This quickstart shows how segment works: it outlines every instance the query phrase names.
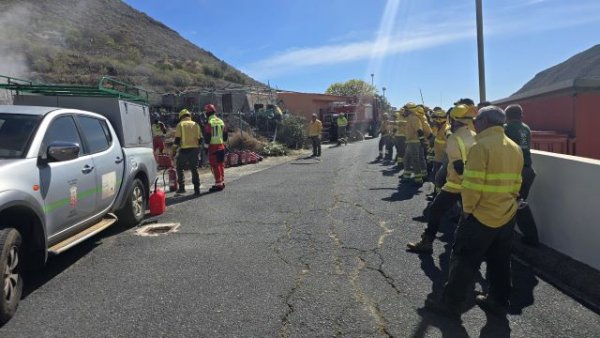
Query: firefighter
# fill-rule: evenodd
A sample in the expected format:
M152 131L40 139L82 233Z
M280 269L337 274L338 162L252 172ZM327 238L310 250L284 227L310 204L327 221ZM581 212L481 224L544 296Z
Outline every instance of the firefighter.
M431 126L428 121L428 116L429 108L421 104L417 106L417 116L421 122L423 129L423 136L419 138L423 147L423 157L421 160L423 164L422 169L421 175L424 179L428 177L428 172L430 168L429 161L427 161L427 155L430 151L430 145L434 137Z
M208 104L204 107L204 111L207 116L208 120L205 126L205 134L207 138L206 142L209 144L208 150L209 154L209 163L214 177L215 183L210 189L211 192L223 190L225 188L224 179L225 141L227 141L227 130L224 123L216 114L216 107L212 104Z
M419 107L415 104L409 101L404 107L404 116L407 121L405 131L406 135L405 168L401 180L402 183L412 183L420 186L423 182L423 174L425 171L425 164L424 147L423 143L425 142L424 135L423 126L419 117L417 116Z
M393 126L393 144L396 149L396 155L395 162L399 168L403 167L404 159L404 155L406 147L406 137L405 133L406 125L406 121L403 117L401 111L399 111L394 113L394 119L391 123Z
M388 150L387 149L387 147L389 136L388 131L390 127L390 123L387 112L382 114L381 129L380 128L381 133L380 140L379 139L378 147L379 153L375 161L379 161L383 159L384 159L384 151ZM385 157L386 159L387 157L387 153L386 151Z
M337 144L339 147L343 141L345 145L347 145L347 134L346 136L347 131L348 121L345 115L345 113L340 113L336 121L337 128L338 134L338 140Z
M164 148L165 148L164 141L164 137L167 131L165 124L160 120L160 115L156 112L153 117L151 128L153 139L153 150L156 154L157 149L159 154L163 154Z
M506 107L507 124L505 126L505 134L512 140L521 147L524 159L524 164L522 172L522 182L521 189L519 193L519 209L517 213L517 224L523 235L522 242L528 245L536 246L539 241L536 225L527 202L528 195L536 175L535 171L532 166L530 147L531 139L531 133L530 129L526 124L522 122L523 110L521 106L517 104L513 104Z
M474 301L488 313L500 316L506 316L511 286L510 248L518 205L517 198L521 184L521 173L523 166L523 155L520 147L504 134L505 113L499 107L489 106L481 109L475 121L474 127L477 132L477 143L472 147L465 166L462 196L463 207L461 221L457 227L450 259L448 279L444 287L441 300L427 299L424 304L427 309L459 320L468 291L472 291L474 280L482 261L486 260L489 289L488 295L478 295Z
M176 127L175 138L173 148L173 156L174 158L178 148L179 150L176 162L176 169L179 189L178 187L177 193L185 193L185 184L184 169L188 167L191 171L195 195L200 195L200 181L197 168L198 164L199 148L202 143L202 135L200 126L191 119L192 115L187 109L182 109L179 114L179 122Z
M442 166L445 153L446 141L449 136L450 125L448 123L446 111L439 107L435 107L432 113L432 120L433 124L432 128L432 132L435 136L433 139L431 163L432 161L432 169L429 173L430 177L430 181L434 182L436 174Z
M317 114L313 113L311 122L309 123L308 130L307 134L310 139L312 144L313 152L311 157L321 157L321 143L322 125L321 121L317 119Z
M451 114L453 134L448 138L446 146L446 152L448 156L447 176L446 181L440 192L434 199L429 209L428 220L427 226L419 242L411 242L407 244L408 251L418 253L432 253L432 245L438 231L442 216L460 201L460 195L462 188L462 177L467 157L470 149L475 142L475 133L468 128L472 123L473 115L469 114L473 112L465 105L458 105L452 109Z

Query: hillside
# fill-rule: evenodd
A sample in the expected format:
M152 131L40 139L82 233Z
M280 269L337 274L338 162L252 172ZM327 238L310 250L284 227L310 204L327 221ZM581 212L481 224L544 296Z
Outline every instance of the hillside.
M562 81L578 79L600 79L600 45L597 45L585 51L575 55L567 60L557 65L547 69L535 75L535 77L527 83L513 95L516 95L533 90L540 89L557 83Z
M194 87L207 86L221 87L233 84L254 85L263 86L256 81L216 57L211 53L196 46L165 25L138 11L119 0L1 0L0 8L0 74L25 78L50 83L81 84L95 84L100 76L107 74L161 93Z

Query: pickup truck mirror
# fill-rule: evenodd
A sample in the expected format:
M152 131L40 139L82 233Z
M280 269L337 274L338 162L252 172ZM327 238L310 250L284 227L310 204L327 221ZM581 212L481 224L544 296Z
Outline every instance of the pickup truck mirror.
M47 160L50 162L55 162L66 161L78 158L80 150L80 146L78 143L68 142L52 142L47 149Z

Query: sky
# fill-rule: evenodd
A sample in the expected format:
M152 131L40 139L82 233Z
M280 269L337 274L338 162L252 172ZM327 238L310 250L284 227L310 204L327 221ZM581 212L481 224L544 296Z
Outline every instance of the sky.
M421 103L421 94L426 105L448 108L459 98L469 97L479 101L475 0L168 0L124 0L131 6L172 28L185 38L257 80L282 90L316 93L323 93L332 83L358 79L371 83L396 107L409 101ZM600 0L482 0L486 87L486 98L491 101L510 96L538 73L600 43Z

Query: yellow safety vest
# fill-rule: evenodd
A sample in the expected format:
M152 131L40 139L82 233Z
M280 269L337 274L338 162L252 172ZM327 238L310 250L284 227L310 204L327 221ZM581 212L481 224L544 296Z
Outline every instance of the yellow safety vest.
M209 118L209 123L211 127L211 134L210 145L219 145L224 143L223 138L224 122L220 119L214 115Z
M163 132L160 124L156 123L154 124L152 124L152 135L155 136L162 136L163 134Z
M196 148L199 146L199 141L202 137L201 131L199 125L195 122L191 120L184 120L177 125L176 130L175 137L180 139L180 145L181 149Z

